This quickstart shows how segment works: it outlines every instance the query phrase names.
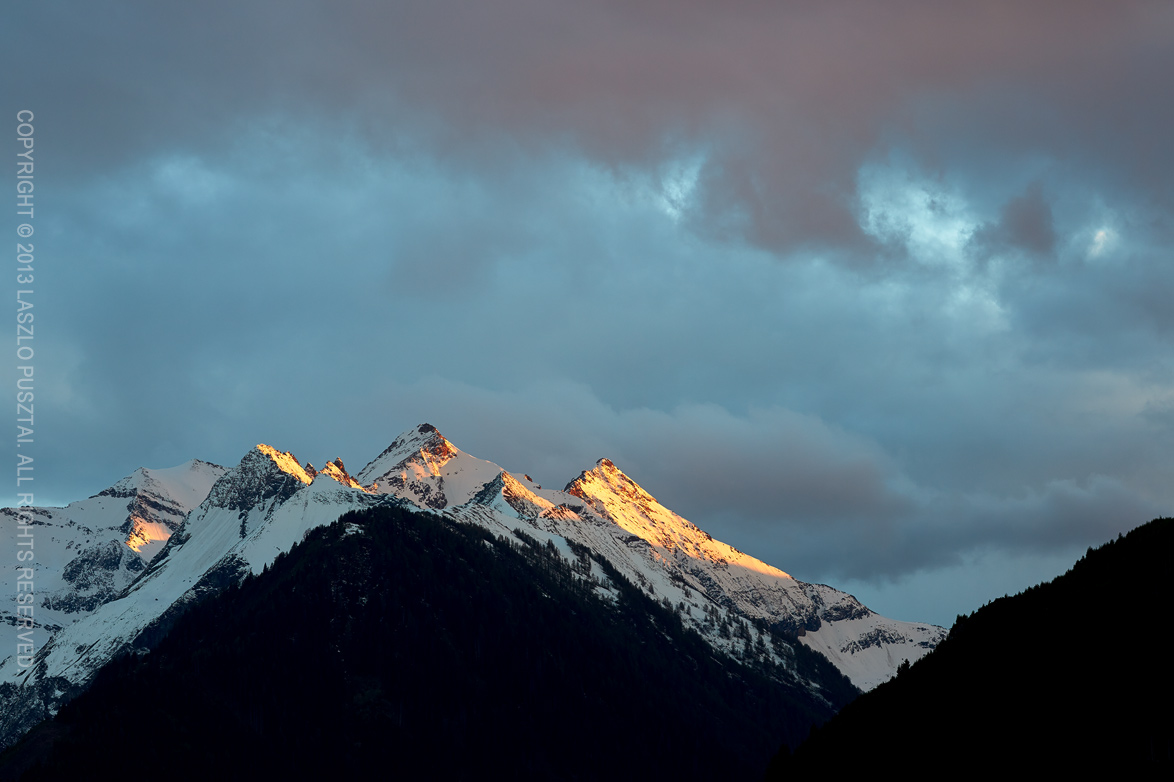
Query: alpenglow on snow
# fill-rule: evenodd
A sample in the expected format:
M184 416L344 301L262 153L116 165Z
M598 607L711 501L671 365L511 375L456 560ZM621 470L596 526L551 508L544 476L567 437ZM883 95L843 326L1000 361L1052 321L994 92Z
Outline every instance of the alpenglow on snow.
M945 637L943 628L882 618L847 594L824 585L805 583L714 538L664 506L606 458L559 489L544 489L529 478L462 452L428 423L405 432L352 478L339 458L318 469L268 445L257 445L231 470L197 460L167 470L139 470L99 494L66 507L20 509L38 525L36 580L42 597L37 608L37 651L34 666L22 667L13 655L0 662L0 744L6 745L83 688L103 665L122 652L149 649L188 605L251 573L258 574L311 529L334 521L347 511L394 505L485 528L496 534L518 539L515 529L545 545L549 540L567 559L574 560L573 543L606 558L623 576L655 598L679 609L683 620L722 653L732 654L759 634L755 622L763 622L825 656L859 688L867 690L891 677L902 660L916 661ZM9 583L0 614L11 626L16 618L15 586ZM718 630L723 620L741 620L752 637L740 639ZM598 593L608 597L607 576L592 562ZM17 511L5 508L5 535L16 533Z

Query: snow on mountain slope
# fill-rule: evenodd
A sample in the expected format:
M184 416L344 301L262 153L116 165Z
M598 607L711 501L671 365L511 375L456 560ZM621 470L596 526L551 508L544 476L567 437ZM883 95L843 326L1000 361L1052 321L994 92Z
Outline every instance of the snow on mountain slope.
M0 533L7 550L16 552L21 523L31 523L35 557L34 581L37 592L35 641L39 649L55 631L78 620L121 592L141 573L152 557L158 553L189 512L201 502L225 468L194 459L182 465L166 469L141 468L99 494L61 508L7 508L0 511L4 520ZM3 571L3 599L0 603L0 620L11 626L16 626L16 569Z
M677 612L718 650L740 657L767 656L785 667L794 664L794 650L768 643L767 625L823 653L858 686L867 689L890 677L902 659L919 659L945 634L941 628L892 621L875 615L852 597L824 585L807 584L718 540L669 510L605 458L560 490L543 489L526 477L463 453L427 423L402 434L353 479L338 458L320 471L271 446L257 445L230 471L197 461L171 471L140 471L95 498L60 509L39 509L38 524L62 531L61 553L45 546L51 563L37 567L64 572L76 551L90 552L93 546L120 546L118 566L127 573L109 582L99 601L40 645L34 668L21 668L13 656L0 663L0 744L12 738L12 715L48 714L118 652L152 646L189 603L263 568L301 539L308 529L334 521L343 513L387 504L412 507L518 539L552 543L604 595L612 594L607 577L576 547L585 547L607 559L623 576ZM122 537L139 529L163 539L163 531L147 524L159 524L169 533L147 568ZM93 557L103 568L114 561L112 553ZM206 493L196 509L183 505ZM51 607L37 616L56 618ZM123 556L140 564L125 568Z
M801 642L825 655L860 688L867 691L889 679L904 660L916 661L933 649L945 636L945 630L932 624L906 622L885 618L864 607L854 598L825 585L806 585L812 600L822 606L820 625L800 638Z
M608 558L625 576L674 606L688 606L696 626L722 648L733 648L705 622L707 607L765 623L799 636L802 642L831 659L858 686L866 690L889 678L903 659L917 660L945 636L941 628L886 619L871 612L851 596L825 586L807 584L718 540L669 510L605 458L560 490L541 489L527 477L509 473L492 463L466 455L427 423L403 434L359 474L359 481L450 518L484 526L507 535L521 523L526 532L544 541L561 539L584 545Z
M904 659L915 660L927 653L945 634L941 627L890 620L875 614L851 596L823 585L807 584L718 540L663 506L607 459L601 459L593 470L586 471L560 491L529 488L506 472L486 488L502 496L478 496L478 503L500 515L527 521L534 531L557 535L603 553L624 575L672 605L688 607L695 627L708 636L715 636L704 620L709 605L738 616L758 620L800 638L801 642L825 655L860 688L869 689L888 679ZM487 518L470 506L447 509L454 518L509 527L509 520ZM710 640L725 648L719 633Z
M54 712L58 704L84 686L101 667L122 652L151 647L189 604L224 588L250 572L258 572L301 538L308 529L335 521L341 513L382 503L402 503L396 498L375 496L352 486L342 467L320 473L301 467L292 455L261 444L247 454L238 466L223 473L157 556L119 596L54 634L37 652L34 666L22 667L14 655L0 662L0 744L7 744L36 721Z
M567 486L566 492L587 500L593 509L622 528L648 542L681 572L684 579L709 592L714 581L719 588L716 594L728 595L741 615L765 620L799 634L803 643L830 658L859 688L867 690L888 679L904 659L918 660L944 636L941 628L886 619L870 611L851 596L827 586L802 583L784 572L717 540L660 504L606 458Z
M431 425L424 424L398 436L387 449L360 471L357 480L366 485L373 484L376 492L400 497L423 509L439 510L467 502L502 471L497 465L465 454L448 441Z

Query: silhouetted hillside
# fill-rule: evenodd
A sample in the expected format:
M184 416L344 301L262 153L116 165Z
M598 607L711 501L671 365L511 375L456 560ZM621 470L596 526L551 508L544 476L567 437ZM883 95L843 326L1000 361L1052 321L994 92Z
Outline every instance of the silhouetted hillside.
M798 739L857 692L824 658L809 652L794 659L803 675L823 682L833 705L819 702L802 688L783 686L765 670L720 657L697 633L685 630L677 613L645 596L605 564L619 607L612 607L551 547L511 544L482 530L392 508L347 515L329 527L318 528L265 573L194 607L150 655L120 659L105 668L93 686L2 758L10 770L38 758L46 765L27 774L27 779L90 778L100 769L186 778L205 775L330 776L377 773L415 778L725 778L761 775L780 735Z
M1171 766L1171 654L1168 636L1171 625L1171 560L1174 553L1174 519L1157 519L1088 553L1064 575L1012 597L1000 598L970 615L959 617L945 642L923 660L848 706L800 747L792 759L782 752L773 769L780 779L832 764L849 772L916 763L925 771L1026 764L1050 767L1167 767Z

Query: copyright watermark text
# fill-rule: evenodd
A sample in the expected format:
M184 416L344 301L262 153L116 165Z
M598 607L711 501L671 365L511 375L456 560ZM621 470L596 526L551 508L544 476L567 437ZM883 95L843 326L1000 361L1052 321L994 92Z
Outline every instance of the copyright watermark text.
M34 395L35 375L34 322L35 244L29 240L34 234L34 181L35 116L30 110L17 111L16 222L16 346L16 483L18 508L34 506L34 458L31 452L34 447ZM17 630L16 657L19 667L31 667L35 654L35 537L31 514L22 510L17 516L16 553L16 598Z

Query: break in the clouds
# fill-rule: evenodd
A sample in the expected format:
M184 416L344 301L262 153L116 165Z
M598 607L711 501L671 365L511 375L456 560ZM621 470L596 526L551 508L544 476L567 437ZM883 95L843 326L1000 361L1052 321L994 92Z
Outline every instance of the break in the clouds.
M15 7L2 33L7 107L37 112L41 491L63 501L98 491L138 466L166 466L197 457L233 464L255 442L266 441L317 463L340 455L351 465L376 455L401 429L429 420L466 451L559 486L606 455L666 504L716 535L803 578L846 584L891 615L943 622L989 598L1050 576L1084 548L1171 509L1173 224L1174 14L1167 3L877 3L543 2L504 0L488 3L82 3Z

